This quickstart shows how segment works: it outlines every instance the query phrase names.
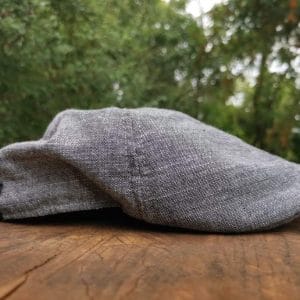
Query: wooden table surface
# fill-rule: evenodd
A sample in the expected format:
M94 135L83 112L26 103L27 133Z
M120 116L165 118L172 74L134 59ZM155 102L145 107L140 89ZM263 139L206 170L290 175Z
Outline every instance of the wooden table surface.
M125 216L118 210L106 210L99 212L64 215L35 219L14 223L0 222L0 299L44 299L66 300L71 299L197 299L300 299L300 219L273 231L263 233L243 234L211 234L172 229L145 224Z

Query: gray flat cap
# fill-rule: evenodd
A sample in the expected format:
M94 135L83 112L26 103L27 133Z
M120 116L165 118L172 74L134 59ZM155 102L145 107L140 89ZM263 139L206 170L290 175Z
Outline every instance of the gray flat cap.
M4 220L40 216L65 212L96 209L108 207L120 207L126 214L151 223L214 232L239 232L269 229L292 220L300 214L300 166L265 152L245 143L236 137L200 122L182 113L171 110L150 108L126 109L112 107L98 110L79 110L71 109L59 113L49 125L44 135L40 140L13 144L0 149L0 180L3 184L0 199L0 211Z

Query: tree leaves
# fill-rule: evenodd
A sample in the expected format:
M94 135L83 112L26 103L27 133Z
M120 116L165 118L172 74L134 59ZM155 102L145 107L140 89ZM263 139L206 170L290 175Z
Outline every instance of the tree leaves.
M160 1L104 0L100 2L95 0L25 0L21 2L16 0L0 0L0 145L40 137L47 124L58 111L71 107L87 109L113 105L123 107L153 106L177 109L234 134L269 151L295 161L300 161L300 140L299 136L300 120L294 117L300 114L299 103L299 54L298 47L300 43L299 24L299 7L291 7L289 1L273 0L230 0L216 6L206 15L197 20L183 11L187 0ZM292 22L288 14L292 12L295 17Z

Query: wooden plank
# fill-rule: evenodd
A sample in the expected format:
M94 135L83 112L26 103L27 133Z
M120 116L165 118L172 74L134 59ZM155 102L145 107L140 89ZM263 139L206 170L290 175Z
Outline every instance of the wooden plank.
M35 219L16 223L0 223L0 299L22 299L27 300L46 299L173 299L300 299L300 219L276 230L264 233L242 234L207 234L148 225L125 216L117 210L106 210L102 212L66 215Z

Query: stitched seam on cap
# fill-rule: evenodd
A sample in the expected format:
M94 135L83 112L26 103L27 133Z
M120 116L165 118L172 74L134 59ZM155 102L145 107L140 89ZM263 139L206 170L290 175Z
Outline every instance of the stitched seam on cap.
M140 195L140 188L142 173L141 175L140 166L138 160L138 154L137 152L138 142L135 136L137 132L136 132L134 124L134 119L132 115L132 112L128 110L128 116L130 120L131 128L131 143L129 140L129 144L131 144L130 150L129 156L132 160L130 166L133 168L130 170L131 178L130 182L131 184L132 192L134 196L135 203L138 210L139 216L142 217L143 215L143 207L141 199L139 193Z

